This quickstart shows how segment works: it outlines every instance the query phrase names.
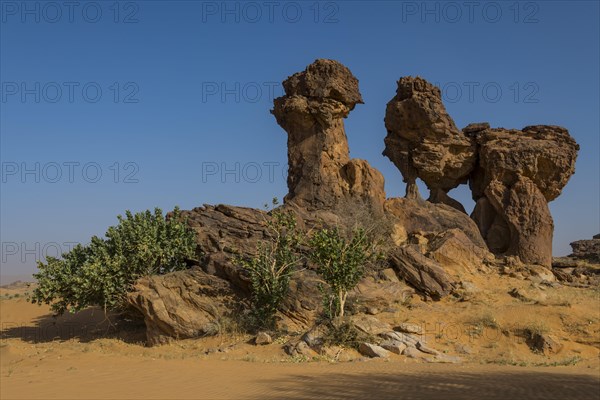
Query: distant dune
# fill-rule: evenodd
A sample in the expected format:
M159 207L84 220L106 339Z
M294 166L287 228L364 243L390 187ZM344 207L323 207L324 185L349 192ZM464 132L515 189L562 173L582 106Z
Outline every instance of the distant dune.
M8 275L7 275L1 274L0 277L0 286L4 286L9 285L18 281L27 282L34 282L35 280L31 274Z

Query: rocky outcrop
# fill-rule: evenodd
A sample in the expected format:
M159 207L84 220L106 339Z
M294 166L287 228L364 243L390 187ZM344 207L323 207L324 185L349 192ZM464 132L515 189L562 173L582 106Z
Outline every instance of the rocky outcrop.
M239 302L235 289L229 281L206 273L198 268L194 268L189 270L176 272L165 275L148 277L138 280L128 295L128 302L144 316L146 327L147 343L151 345L167 343L174 338L179 339L192 338L217 334L221 328L221 321L231 313Z
M390 221L393 241L396 245L400 245L406 242L411 234L419 233L424 235L441 233L451 229L460 229L476 247L482 248L486 249L486 244L473 220L467 215L446 204L435 204L421 200L405 198L394 198L386 200L384 207L387 219Z
M462 229L453 228L434 235L427 236L426 256L439 263L447 273L460 281L467 276L483 272L487 272L486 264L492 264L496 259L486 248L475 245L466 235Z
M237 311L247 303L250 292L249 279L237 261L237 257L249 257L254 255L258 244L270 238L271 233L266 225L272 215L264 211L249 208L224 205L205 206L181 212L188 224L195 232L201 266L188 271L179 271L168 275L145 278L138 281L128 299L130 304L144 316L147 327L147 338L150 345L168 342L172 338L188 338L218 333L220 320ZM421 207L411 200L399 199L389 203L389 216L398 224L404 224L412 235L413 230L429 228L433 246L426 247L425 251L434 250L433 260L409 249L401 249L391 265L396 271L386 270L382 280L368 274L349 295L358 308L354 311L375 313L394 308L396 304L405 301L415 292L398 279L398 275L422 293L436 299L448 294L455 281L434 258L446 253L445 262L457 253L444 250L444 241L436 235L453 227L457 228L466 222L473 224L466 215L446 205L425 203ZM291 332L301 331L313 326L322 309L321 291L319 286L323 282L312 269L305 269L293 275L288 293L279 313L278 324L280 329ZM344 218L326 211L309 212L295 206L284 206L297 216L299 226L307 231L324 224L338 224ZM459 236L466 246L477 248L473 254L483 251L481 237L478 245L472 244L466 234L448 233L448 237ZM471 233L477 242L477 229L471 227ZM419 221L425 215L433 220ZM468 258L470 253L465 249L464 257ZM406 237L401 245L408 243ZM480 260L470 260L476 264Z
M591 240L581 240L570 243L571 248L572 246L573 253L568 257L583 260L593 263L600 264L600 234L596 234Z
M434 299L439 299L447 295L456 287L457 283L468 276L485 270L487 264L494 260L494 256L488 251L476 225L465 213L445 204L434 204L426 201L415 199L402 198L386 200L385 211L392 227L392 239L398 247L391 252L390 263L397 271L399 276L423 294Z
M437 203L445 203L465 211L459 203L448 197L447 192L462 183L466 183L476 161L476 148L471 138L461 132L447 113L442 102L440 89L421 78L403 77L398 82L396 95L387 105L385 120L387 132L384 154L399 168L407 185L407 198L418 198L418 190L416 186L416 178L422 179L431 191L430 201Z
M449 275L444 270L436 261L426 257L413 245L402 247L394 251L390 256L390 262L393 267L401 278L405 280L422 293L432 298L437 300L449 294L456 286L457 282Z
M349 227L361 225L379 236L387 245L387 263L382 270L373 269L350 293L354 324L358 330L372 334L388 331L384 349L363 345L364 354L374 350L387 355L386 349L412 357L443 356L421 343L389 334L390 327L383 325L371 316L384 311L393 312L396 304L405 302L415 292L436 300L465 287L464 276L487 271L494 258L488 250L530 263L550 265L552 222L547 203L557 197L573 172L578 146L563 127L534 126L518 131L492 128L486 123L472 124L460 131L443 107L439 89L420 78L400 78L395 96L387 105L385 121L387 132L385 154L401 171L407 186L407 197L402 199L385 199L383 175L363 160L351 159L343 121L362 99L357 80L345 66L333 60L317 60L301 72L294 74L284 81L285 96L275 99L272 112L278 123L288 134L288 193L281 209L295 213L299 229L308 232L326 226ZM198 256L192 269L138 280L127 301L145 317L149 345L167 342L172 338L189 338L213 334L221 330L221 321L246 311L252 286L238 259L255 256L259 244L272 239L273 234L268 225L273 213L249 208L223 205L206 205L181 213L196 234ZM279 328L292 333L313 328L322 309L322 281L308 262L292 275L289 291L277 317ZM448 191L469 181L477 205L470 218L460 203L449 197ZM595 242L574 245L574 254L583 255L598 250ZM416 186L416 178L423 179L430 191L429 202L421 199ZM298 343L290 343L289 354L311 354L312 350ZM311 340L303 339L307 347L318 348Z
M558 280L568 284L583 287L600 285L600 234L596 234L589 240L581 240L570 243L573 253L565 257L554 257L552 263L552 271Z
M476 205L472 215L489 247L495 253L519 257L522 262L550 267L552 260L552 246L553 222L547 203L558 196L574 171L577 152L579 148L566 129L556 126L528 126L521 131L489 128L478 131L470 129L469 133L477 143L479 159L477 166L471 176L470 183Z
M528 126L520 130L493 129L486 123L473 123L459 131L442 104L440 90L421 78L404 77L399 80L396 94L387 106L385 121L387 132L384 154L399 168L407 185L407 198L417 199L416 178L423 179L430 191L429 202L443 203L464 211L462 205L448 196L448 191L468 180L476 203L472 216L489 249L497 255L518 256L522 262L550 267L552 260L552 245L553 223L547 203L559 195L573 173L579 147L565 128L545 125Z
M288 134L288 193L284 201L310 210L321 209L332 209L345 202L366 205L380 213L385 199L383 175L363 160L350 159L348 144L343 121L356 105L363 102L358 86L358 81L346 67L336 61L320 59L308 66L306 70L293 75L283 82L285 96L275 99L273 112L278 123Z
M243 292L249 293L250 283L240 267L234 260L238 256L250 256L255 254L258 243L268 238L269 234L266 223L270 217L265 211L250 208L221 205L214 206L205 205L188 211L182 211L182 216L196 233L196 239L198 247L198 251L202 256L201 264L204 271L232 282L234 286Z

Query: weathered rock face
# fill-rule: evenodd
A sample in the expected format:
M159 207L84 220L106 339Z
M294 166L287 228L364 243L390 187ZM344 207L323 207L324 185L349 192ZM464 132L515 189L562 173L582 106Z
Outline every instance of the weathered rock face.
M473 123L459 131L443 106L439 89L421 78L404 77L399 80L396 96L387 104L385 120L387 132L384 155L388 156L400 170L407 185L407 198L419 198L415 180L420 177L430 189L429 202L444 203L463 211L462 205L447 195L448 191L460 184L469 181L476 207L471 215L490 250L496 254L519 257L523 263L551 266L553 224L547 203L559 195L573 173L579 147L565 128L545 125L528 126L521 130L491 129L488 123Z
M461 229L454 228L428 237L426 255L440 264L446 272L457 279L461 279L470 274L475 274L482 271L485 265L493 262L495 258L488 250L473 243Z
M198 337L217 334L220 329L220 321L231 313L235 304L239 301L233 287L230 282L196 268L172 273L166 275L143 278L137 281L133 289L128 295L128 302L144 316L147 332L147 340L149 345L166 343L175 338L181 339Z
M557 126L536 125L526 127L521 130L491 129L485 129L478 131L472 131L468 134L477 142L479 159L477 169L471 176L470 184L475 198L481 197L486 189L494 179L509 187L513 186L519 178L525 177L532 181L547 201L551 201L560 195L561 191L575 171L575 162L579 148L575 141L569 134L567 129Z
M442 102L440 89L421 78L404 77L399 80L396 95L386 106L385 125L388 133L385 139L385 149L383 153L399 168L407 185L407 197L417 198L416 178L422 179L431 191L430 201L445 203L460 209L460 204L447 196L447 192L462 183L466 183L468 177L474 166L476 159L476 148L471 138L458 129L452 119L447 113Z
M547 203L558 196L574 171L578 147L566 129L555 126L530 126L521 130L490 129L481 125L482 130L478 130L471 126L467 133L478 143L478 164L471 176L470 183L476 205L472 216L491 250L497 253L519 257L523 263L550 266L552 262L552 244L553 222Z
M351 160L343 120L358 103L362 103L362 98L358 88L358 81L346 67L336 61L320 59L308 66L305 71L294 74L283 82L286 95L275 100L273 112L278 123L288 134L288 194L285 198L286 203L292 203L308 209L330 209L345 201L356 203L363 203L380 212L385 199L383 175L363 160Z
M270 217L265 211L250 208L221 205L214 206L206 205L188 211L182 211L182 217L186 219L188 224L196 233L198 249L203 256L201 264L204 271L208 273L230 281L243 292L249 293L250 282L244 274L240 266L233 262L237 255L244 256L254 255L259 241L266 240L269 236L266 223Z
M409 236L414 233L431 234L435 234L452 229L460 229L476 247L485 249L486 245L474 221L467 215L450 206L443 204L435 204L421 200L410 199L406 198L393 198L386 201L384 206L387 218L391 221L393 228L393 239L396 244L400 245L407 241Z
M568 257L585 260L591 263L596 263L600 264L600 234L596 234L591 240L581 240L573 242L569 245L572 247L573 253Z
M572 284L578 286L596 286L600 285L600 234L596 234L591 240L582 240L576 241L570 244L574 252L567 257L554 257L552 262L553 272L557 279L567 284Z
M444 270L438 263L431 259L426 257L414 245L398 248L390 257L390 263L400 276L414 287L426 295L434 299L439 299L449 294L455 288L456 284L455 280L449 275Z

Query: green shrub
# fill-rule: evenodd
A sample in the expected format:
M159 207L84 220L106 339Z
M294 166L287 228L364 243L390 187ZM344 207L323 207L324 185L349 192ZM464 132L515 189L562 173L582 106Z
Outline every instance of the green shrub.
M33 275L39 282L31 297L31 302L39 304L50 304L53 311L61 315L66 311L75 312L90 306L100 306L107 310L121 309L125 304L125 295L135 280L143 276L166 273L187 268L186 259L194 258L196 246L194 233L181 218L180 211L176 207L170 218L165 219L160 209L156 208L153 213L149 211L133 214L128 210L124 217L118 215L118 225L109 227L105 235L105 239L93 236L89 245L78 245L69 252L63 254L61 259L48 257L46 263L38 261L39 272Z
M327 329L323 338L324 344L331 347L332 345L358 349L361 342L370 342L375 339L371 336L357 329L355 325L348 321L340 321L339 323L335 323L329 319L325 325Z
M342 319L344 315L344 310L348 293L364 277L366 265L376 258L375 247L363 228L357 228L352 231L348 238L344 237L336 227L332 229L322 229L314 233L309 242L311 249L310 258L316 265L317 271L329 286L329 290L325 295L325 312L330 319Z
M271 217L267 222L267 227L270 235L270 239L259 243L254 258L238 260L250 278L252 290L252 324L255 328L273 329L275 324L275 316L287 294L292 273L303 262L299 250L302 240L302 234L297 228L296 216L290 211L275 210L271 212ZM273 199L273 207L278 204L277 199Z

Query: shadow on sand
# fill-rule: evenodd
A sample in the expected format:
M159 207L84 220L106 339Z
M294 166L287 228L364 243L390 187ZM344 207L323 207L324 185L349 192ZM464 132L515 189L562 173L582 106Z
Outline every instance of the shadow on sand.
M96 308L90 308L73 314L66 313L61 316L54 316L50 314L38 317L33 320L35 325L14 323L9 321L2 321L0 335L1 339L17 338L30 343L42 343L46 342L74 340L85 343L104 338L119 339L129 343L139 343L145 341L145 329L142 321L123 318L114 314L105 315L103 310Z
M538 370L532 371L497 372L474 372L450 371L445 368L443 373L424 371L419 374L412 373L376 374L371 373L355 374L293 375L283 379L263 382L269 387L269 394L260 395L262 400L280 399L284 398L292 400L301 399L400 399L405 400L420 399L465 400L469 399L478 400L537 399L550 400L585 399L596 400L600 399L600 377L561 373L551 369L547 372Z

